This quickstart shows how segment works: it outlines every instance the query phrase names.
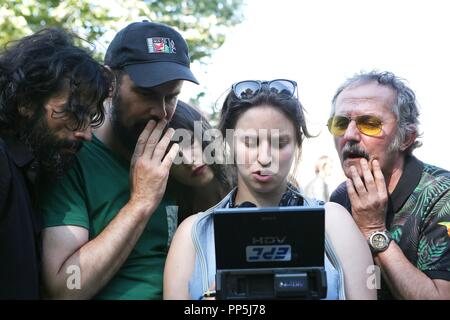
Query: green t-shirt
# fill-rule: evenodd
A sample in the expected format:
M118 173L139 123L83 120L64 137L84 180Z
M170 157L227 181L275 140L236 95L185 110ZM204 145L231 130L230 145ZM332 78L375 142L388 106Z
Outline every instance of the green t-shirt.
M89 230L89 238L94 239L106 227L128 201L130 196L129 173L129 163L114 153L95 137L92 142L85 143L76 158L74 166L69 170L68 174L56 183L44 185L40 188L39 204L43 214L44 227L71 225L83 227ZM104 288L97 294L96 299L162 299L162 294L164 265L167 254L169 242L175 230L177 221L175 201L166 194L155 212L150 219L138 242L118 272Z

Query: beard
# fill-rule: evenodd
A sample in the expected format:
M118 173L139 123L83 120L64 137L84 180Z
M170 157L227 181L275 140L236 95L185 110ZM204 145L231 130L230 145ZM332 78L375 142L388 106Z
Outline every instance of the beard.
M66 173L73 163L75 158L75 154L82 148L82 141L71 141L67 139L62 139L57 137L56 132L49 127L45 118L42 114L34 117L31 121L21 133L19 137L22 142L29 148L40 166L42 173L49 177L60 178ZM70 151L66 152L68 148Z
M118 92L112 97L112 102L110 114L110 119L112 127L115 137L119 140L123 147L127 149L131 154L133 153L139 137L145 128L147 124L150 119L145 120L137 122L131 127L124 126L123 122L122 109L122 100Z

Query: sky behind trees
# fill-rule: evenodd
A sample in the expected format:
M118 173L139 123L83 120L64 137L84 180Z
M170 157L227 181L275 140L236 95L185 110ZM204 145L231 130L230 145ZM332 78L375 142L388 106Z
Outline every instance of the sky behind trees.
M300 178L302 184L306 184L314 175L314 162L324 153L334 158L335 173L334 182L342 181L340 167L332 139L325 126L330 110L330 102L336 89L345 79L362 70L370 71L374 69L391 71L408 81L409 86L415 91L421 108L421 126L423 146L414 152L422 160L450 170L450 134L446 131L450 117L450 43L449 39L450 23L448 16L450 5L446 0L419 1L415 0L380 0L376 1L358 0L276 0L247 0L243 10L244 22L228 30L224 45L213 54L208 65L194 64L194 71L201 82L200 86L186 85L183 96L187 97L203 90L207 94L200 101L203 110L208 111L219 97L233 82L249 79L262 79L289 78L297 81L299 85L299 97L308 112L308 124L314 133L322 133L316 138L306 140L303 148Z

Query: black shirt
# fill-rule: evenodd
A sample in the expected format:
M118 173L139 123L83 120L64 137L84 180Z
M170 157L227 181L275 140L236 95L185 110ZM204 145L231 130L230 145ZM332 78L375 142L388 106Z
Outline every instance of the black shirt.
M40 222L32 208L31 195L31 184L34 173L35 164L32 156L24 146L19 143L0 138L0 299L39 299L39 259L38 240L40 229Z
M395 189L389 196L386 220L386 227L391 233L394 241L398 244L405 256L413 265L432 279L450 280L450 172L422 162L411 155L405 159L404 171ZM337 202L345 207L351 213L351 205L344 182L331 195L330 201ZM379 298L392 300L392 296L383 280L379 294Z

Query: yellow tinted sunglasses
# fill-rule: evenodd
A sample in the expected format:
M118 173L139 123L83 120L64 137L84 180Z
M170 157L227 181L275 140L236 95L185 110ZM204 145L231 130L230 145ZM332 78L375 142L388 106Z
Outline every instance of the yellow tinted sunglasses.
M334 116L329 119L327 125L329 130L331 134L338 137L344 135L351 121L353 120L356 122L356 126L361 133L368 136L377 136L381 135L382 131L383 123L378 117L371 115L362 115L353 118L344 116Z

